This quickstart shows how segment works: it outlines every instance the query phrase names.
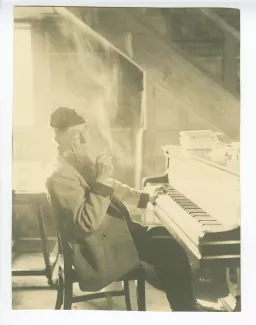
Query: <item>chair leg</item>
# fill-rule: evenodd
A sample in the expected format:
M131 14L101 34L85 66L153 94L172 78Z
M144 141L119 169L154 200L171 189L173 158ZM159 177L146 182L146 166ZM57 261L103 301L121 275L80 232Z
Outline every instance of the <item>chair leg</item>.
M57 298L55 306L55 310L60 310L63 303L64 286L63 280L61 276L59 276L58 283L58 287Z
M38 219L40 232L42 247L43 251L43 255L45 264L46 276L50 285L52 284L51 277L51 270L50 255L48 249L48 243L46 234L46 230L44 220L44 215L42 206L40 205L38 209Z
M132 310L131 305L130 294L129 281L123 281L123 285L125 298L125 302L127 311L131 311Z
M137 282L137 297L138 311L146 311L146 304L145 287L145 278L143 277L139 277L136 282Z
M72 281L68 280L67 280L64 287L64 310L70 310L72 309L72 305L73 289L73 285Z

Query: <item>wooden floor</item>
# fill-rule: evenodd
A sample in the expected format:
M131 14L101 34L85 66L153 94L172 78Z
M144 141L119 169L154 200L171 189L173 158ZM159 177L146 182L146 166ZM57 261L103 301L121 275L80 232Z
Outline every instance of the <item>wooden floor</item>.
M50 310L54 309L57 291L48 285L45 277L12 277L13 293L13 297L12 301L13 309L20 310L37 310L41 309ZM116 297L111 299L103 299L95 300L90 302L74 304L72 309L93 310L125 310L124 297ZM146 286L146 295L147 311L170 311L170 308L166 298L165 293L153 287L147 283ZM34 269L39 268L43 265L41 255L39 254L27 254L22 256L16 257L13 263L13 268L19 268ZM205 305L209 305L217 307L216 301L213 299L209 299L206 294L203 302ZM133 285L131 289L132 305L133 310L136 310L135 288ZM111 288L119 289L121 285L120 283L111 284ZM79 288L75 284L74 293L76 294L80 294ZM203 299L205 294L199 293L200 298Z

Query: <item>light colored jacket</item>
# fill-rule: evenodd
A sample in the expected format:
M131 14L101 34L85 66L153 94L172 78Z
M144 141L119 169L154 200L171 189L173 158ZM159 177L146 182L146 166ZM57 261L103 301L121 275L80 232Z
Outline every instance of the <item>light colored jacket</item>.
M148 194L139 191L121 183L113 179L110 180L110 186L95 182L88 184L86 175L82 175L78 170L61 158L57 168L48 180L47 184L53 207L57 216L65 225L74 252L73 261L74 266L78 274L80 287L82 290L93 291L99 290L112 282L117 280L133 269L139 266L140 260L129 229L140 226L132 221L126 208L121 202L141 208L145 208L149 199ZM82 172L86 173L86 167Z

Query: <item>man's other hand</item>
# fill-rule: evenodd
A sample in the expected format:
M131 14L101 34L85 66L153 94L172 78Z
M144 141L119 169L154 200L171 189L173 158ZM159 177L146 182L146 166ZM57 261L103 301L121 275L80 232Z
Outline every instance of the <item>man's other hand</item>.
M96 160L95 167L96 173L96 177L97 181L104 183L107 183L112 174L113 171L112 156L110 153L106 153L106 152L99 155Z

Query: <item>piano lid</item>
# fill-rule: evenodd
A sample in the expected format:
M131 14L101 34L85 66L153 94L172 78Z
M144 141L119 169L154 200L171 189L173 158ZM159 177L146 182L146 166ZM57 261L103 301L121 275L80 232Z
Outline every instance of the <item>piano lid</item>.
M168 175L170 184L177 190L183 194L205 211L223 224L228 227L234 227L240 225L240 180L239 173L226 167L216 164L205 158L201 157L178 146L164 146L163 149L169 161Z

